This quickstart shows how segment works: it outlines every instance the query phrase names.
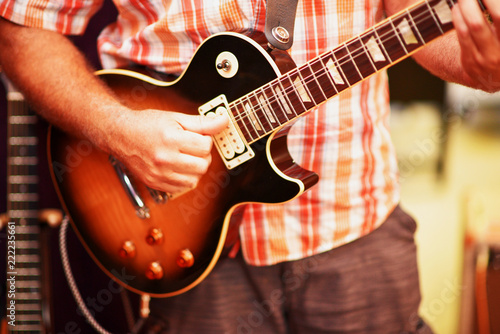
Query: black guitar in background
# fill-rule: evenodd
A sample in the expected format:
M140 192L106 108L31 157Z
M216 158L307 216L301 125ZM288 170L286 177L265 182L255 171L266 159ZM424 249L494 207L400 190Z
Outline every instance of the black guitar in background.
M110 291L108 287L110 280L94 263L89 257L71 230L68 233L68 250L73 270L82 295L85 300L96 300L95 306L89 308L96 313L97 320L107 329L115 333L125 333L129 330L123 316L124 310L120 294L113 289L110 300L103 299L110 295L100 291ZM89 325L78 309L77 305L72 296L63 273L60 257L58 241L59 228L50 228L48 232L50 236L51 281L52 285L53 320L52 333L93 333L94 329ZM38 146L39 200L39 208L59 208L59 201L51 183L46 154L46 132L49 125L40 117L36 129L39 140ZM116 11L111 2L106 1L100 11L92 20L88 31L82 36L72 37L74 44L84 53L95 68L99 68L99 64L96 49L96 37L99 31L116 16ZM7 147L7 107L6 92L0 80L0 213L6 213L7 196L7 165L6 161ZM0 321L5 315L5 303L6 243L6 228L0 232ZM130 295L133 310L138 309L139 301L134 296ZM116 322L117 317L122 320Z
M5 307L6 317L6 326L2 332L14 333L27 332L48 333L52 332L50 262L49 256L47 227L42 225L41 221L56 223L62 219L53 215L55 211L47 217L46 212L39 211L38 137L36 131L38 118L29 107L22 94L3 76L2 80L7 91L7 153L5 161L7 165L6 185L7 211L1 218L2 225L6 238L6 303Z

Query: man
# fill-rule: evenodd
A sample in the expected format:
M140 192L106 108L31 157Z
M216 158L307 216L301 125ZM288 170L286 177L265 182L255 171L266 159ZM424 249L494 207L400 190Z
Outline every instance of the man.
M152 315L145 330L179 333L383 333L424 332L431 331L418 316L419 292L414 241L415 222L398 207L397 169L387 127L388 106L386 77L383 73L372 77L327 103L294 125L288 138L290 151L299 164L320 174L320 183L295 201L276 206L248 205L240 229L241 251L236 258L223 258L207 279L197 287L177 297L152 301ZM5 19L0 21L0 60L7 73L47 120L73 134L87 138L104 151L111 153L148 186L173 194L193 188L210 165L211 135L220 132L228 122L227 117L203 118L157 110L133 111L120 104L93 75L84 58L62 34L82 33L88 16L98 9L99 2L4 1L0 1L0 13ZM113 67L136 63L161 71L180 74L199 43L213 33L228 30L255 34L264 28L265 6L264 1L118 1L119 20L104 31L99 43L103 66ZM492 0L484 0L493 23L486 19L475 0L461 0L452 12L456 31L425 47L414 57L425 67L443 79L490 91L500 89L500 7ZM377 24L383 10L392 15L412 4L413 0L359 0L339 1L301 1L298 6L294 42L290 54L298 65Z

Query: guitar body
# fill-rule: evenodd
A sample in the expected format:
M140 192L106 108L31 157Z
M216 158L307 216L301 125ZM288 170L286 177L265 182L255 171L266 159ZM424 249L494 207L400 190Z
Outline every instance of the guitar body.
M249 144L255 154L253 158L229 170L215 147L211 166L196 188L182 195L159 202L150 194L150 190L132 175L128 175L136 195L150 211L148 217L140 218L108 155L84 140L79 140L55 128L49 133L49 156L53 180L61 200L80 239L96 262L107 274L132 291L158 297L168 297L187 291L201 282L210 272L221 255L228 235L235 236L239 225L238 219L231 219L231 213L246 203L281 203L297 197L317 182L317 175L296 165L288 152L286 145L288 126ZM279 76L280 71L267 52L249 38L232 32L213 36L205 41L197 51L186 71L174 81L164 82L135 72L119 70L100 72L101 76L124 103L137 110L152 108L199 115L198 107L224 93L228 101L233 101ZM239 63L236 73L230 77L224 77L216 66L217 58L223 52L230 52Z

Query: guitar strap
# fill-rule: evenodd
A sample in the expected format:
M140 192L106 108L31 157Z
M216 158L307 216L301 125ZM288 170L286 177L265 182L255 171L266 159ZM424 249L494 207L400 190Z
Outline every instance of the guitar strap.
M296 13L297 4L298 0L268 0L266 8L265 35L271 47L283 50L287 50L293 45L293 36L294 24Z

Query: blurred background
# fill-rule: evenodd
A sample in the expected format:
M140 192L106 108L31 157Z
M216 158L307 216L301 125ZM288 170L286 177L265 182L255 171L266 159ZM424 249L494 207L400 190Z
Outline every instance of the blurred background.
M406 60L389 69L392 110L391 125L400 165L403 207L416 218L419 224L417 235L423 298L421 314L434 329L436 334L500 333L500 95L484 93L445 83L433 77L419 67L411 60ZM127 333L137 318L139 302L137 296L115 289L110 279L101 272L88 256L71 229L68 233L68 246L72 267L83 298L104 327L112 333ZM53 333L94 333L79 311L63 274L57 238L58 228L51 228L48 233L52 296ZM45 156L45 140L47 124L39 120L39 157L42 162L39 167L40 181L40 208L58 208L59 204L51 183ZM4 89L0 90L0 213L6 211L6 102ZM83 37L75 39L75 43L87 54L94 65L99 66L93 42L98 31L115 14L113 8L105 8L93 19L98 23ZM0 236L2 252L5 252L5 228ZM6 285L1 285L1 293L4 300ZM2 255L0 263L6 269L5 259ZM6 308L2 305L2 315Z
M460 333L500 333L500 94L490 94L443 82L424 71L410 58L389 69L392 114L391 119L391 129L398 156L402 194L402 204L418 221L417 240L423 299L420 313L432 326L437 334Z

